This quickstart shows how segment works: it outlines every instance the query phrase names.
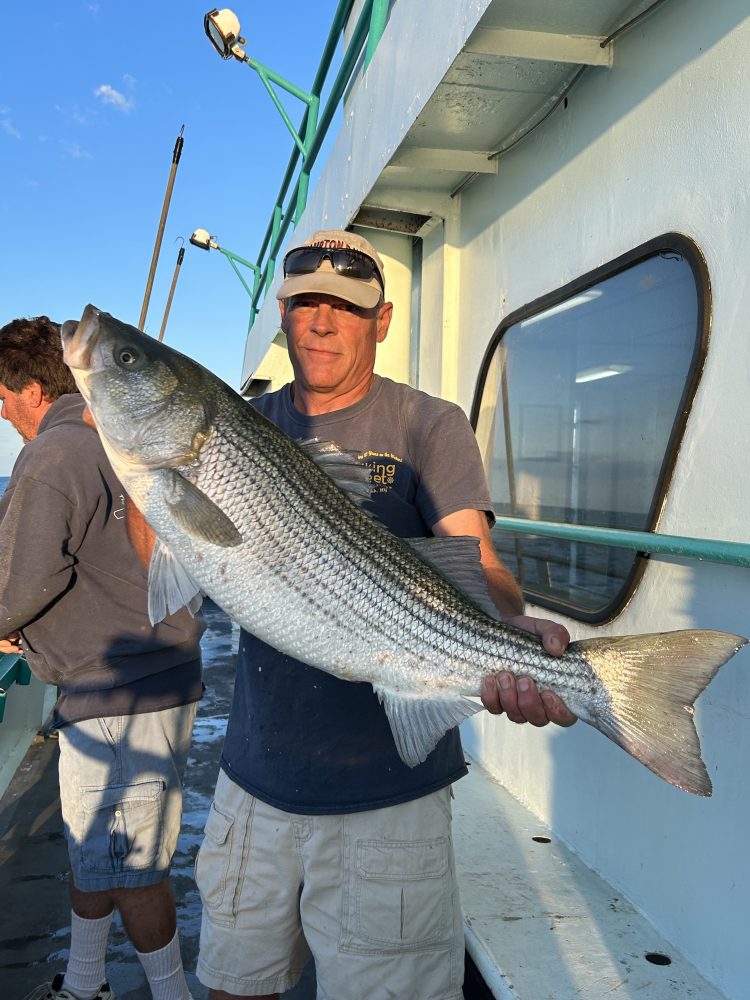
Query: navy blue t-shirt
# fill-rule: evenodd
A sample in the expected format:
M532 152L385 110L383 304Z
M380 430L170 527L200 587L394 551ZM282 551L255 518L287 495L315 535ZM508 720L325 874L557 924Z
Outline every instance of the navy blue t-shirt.
M299 814L329 814L361 811L412 800L451 783L467 772L457 728L448 733L422 764L412 769L400 761L385 712L370 684L344 681L282 654L243 629L240 638L234 694L220 766L243 789L277 808ZM471 508L491 512L492 508L478 446L467 418L459 407L377 375L368 396L348 408L310 417L295 410L289 386L252 401L255 406L294 439L330 441L355 452L372 470L373 495L367 506L399 537L427 537L436 521L456 511Z

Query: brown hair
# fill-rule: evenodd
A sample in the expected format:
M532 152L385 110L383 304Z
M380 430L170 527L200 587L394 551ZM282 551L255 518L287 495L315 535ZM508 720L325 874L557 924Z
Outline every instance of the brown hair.
M73 376L63 360L60 327L46 316L15 319L0 329L0 382L13 392L19 392L33 382L37 382L41 387L46 400L52 402L61 395L77 391Z

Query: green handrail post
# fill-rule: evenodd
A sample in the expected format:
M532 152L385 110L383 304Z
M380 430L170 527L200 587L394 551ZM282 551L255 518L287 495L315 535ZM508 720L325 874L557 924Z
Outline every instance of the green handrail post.
M3 722L7 692L7 689L14 683L24 686L30 685L31 672L26 661L21 654L15 653L0 654L0 722Z
M369 31L365 56L365 68L368 67L376 49L385 28L387 21L389 5L389 0L373 0Z
M294 214L291 223L296 226L306 206L309 184L311 167L308 163L309 154L317 127L319 100L310 106L305 125L305 134L303 156L303 163L298 190Z
M282 205L276 204L274 211L271 238L271 247L265 273L265 290L267 291L273 279L275 271L276 259L282 226L283 215L282 214Z

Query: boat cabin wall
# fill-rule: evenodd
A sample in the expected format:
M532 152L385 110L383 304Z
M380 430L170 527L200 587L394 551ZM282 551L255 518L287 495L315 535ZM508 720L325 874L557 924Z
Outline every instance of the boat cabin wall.
M396 319L382 356L393 375L472 409L483 360L499 328L521 310L667 234L679 234L691 245L706 322L689 365L695 382L675 406L677 433L648 527L663 534L748 542L748 429L750 202L748 192L750 78L745 71L750 34L747 0L667 2L616 40L612 67L589 67L558 109L501 159L497 174L481 174L454 196L430 200L416 173L401 167L401 191L380 185L378 207L429 215L429 223L413 234L362 229L383 256ZM697 703L696 720L715 793L703 800L670 787L582 723L567 731L517 727L482 713L464 726L464 743L470 753L592 867L623 893L728 997L746 996L746 901L750 888L745 840L750 818L745 772L750 755L750 656L745 649L723 668ZM298 228L299 234L351 224L374 189L414 116L450 66L443 31L427 32L444 0L395 4L376 55L351 101L331 156ZM645 561L622 602L599 622L529 604L529 612L564 622L574 637L707 627L749 635L750 574L746 568L673 556L655 556ZM459 3L467 37L487 4ZM414 79L402 82L404 50ZM632 336L644 332L636 315ZM630 414L621 412L619 426L626 427ZM265 329L261 312L255 334ZM637 455L639 438L628 443Z
M747 498L750 493L750 464L747 458L750 287L746 275L750 253L750 216L746 172L750 151L747 117L750 87L742 70L750 42L747 4L670 3L618 42L613 68L584 74L563 108L501 161L498 176L478 177L456 200L461 202L442 228L444 277L433 283L424 269L420 385L471 406L482 359L497 327L512 313L665 233L684 233L704 259L710 283L710 328L704 365L657 524L660 533L748 542ZM617 886L718 986L737 998L747 989L742 938L746 895L750 887L744 841L750 818L745 774L750 752L750 664L745 651L722 670L698 703L696 719L715 795L702 801L670 788L581 723L571 732L528 731L480 714L463 728L466 748L598 871ZM540 608L530 612L564 621L575 637L709 627L747 634L750 579L747 569L668 557L653 557L627 603L614 620L596 627ZM438 300L446 306L440 331L425 319Z

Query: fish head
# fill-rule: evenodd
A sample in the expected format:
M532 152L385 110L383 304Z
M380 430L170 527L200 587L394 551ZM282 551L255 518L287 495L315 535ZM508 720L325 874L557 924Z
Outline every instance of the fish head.
M89 408L106 450L119 474L185 466L198 463L200 450L211 433L213 395L202 368L190 359L89 304L79 321L64 322L61 333L64 357Z

